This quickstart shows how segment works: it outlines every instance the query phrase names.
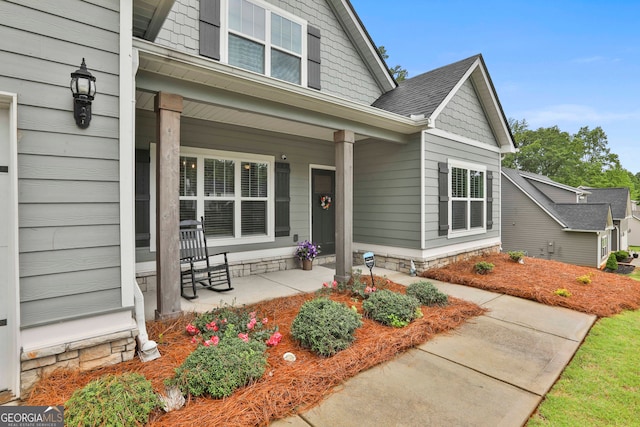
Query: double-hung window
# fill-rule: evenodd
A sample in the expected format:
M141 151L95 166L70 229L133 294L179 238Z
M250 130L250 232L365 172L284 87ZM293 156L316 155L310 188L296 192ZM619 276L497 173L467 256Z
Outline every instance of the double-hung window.
M247 154L195 149L183 149L180 158L180 184L179 188L180 220L198 219L203 216L208 241L215 245L265 242L274 240L274 157Z
M227 0L228 27L226 32L227 44L227 62L231 65L297 84L306 85L306 22L265 2L257 0Z
M451 224L450 235L457 235L481 233L486 231L485 212L486 214L486 167L467 163L450 161L449 164L449 188L450 194L449 198L450 202L449 214L450 214L449 224Z

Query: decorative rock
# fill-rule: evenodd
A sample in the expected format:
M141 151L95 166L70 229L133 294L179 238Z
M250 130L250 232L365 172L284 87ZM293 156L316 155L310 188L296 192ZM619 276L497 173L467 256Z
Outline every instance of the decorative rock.
M178 410L183 407L185 403L185 399L182 393L178 387L174 386L165 389L166 395L160 394L159 398L163 404L163 410L166 412L170 412L176 410Z

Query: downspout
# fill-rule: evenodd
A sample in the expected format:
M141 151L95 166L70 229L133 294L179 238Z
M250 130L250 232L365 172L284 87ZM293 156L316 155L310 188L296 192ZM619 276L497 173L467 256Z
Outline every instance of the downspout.
M160 354L157 348L157 344L154 340L149 340L146 328L144 297L134 275L133 280L135 319L139 333L137 337L138 349L138 353L141 360L145 362L159 358ZM136 89L135 80L139 64L139 50L133 47L132 52L132 79L134 83L132 86L131 100L134 105L132 109L132 132L131 136L134 147L135 145L135 93Z

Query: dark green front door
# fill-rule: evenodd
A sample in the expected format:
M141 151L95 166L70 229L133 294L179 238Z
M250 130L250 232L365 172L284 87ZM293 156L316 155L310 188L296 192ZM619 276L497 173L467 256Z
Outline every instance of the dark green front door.
M323 255L335 254L335 172L332 170L312 169L312 193L311 197L312 213L312 241L320 246L320 254Z

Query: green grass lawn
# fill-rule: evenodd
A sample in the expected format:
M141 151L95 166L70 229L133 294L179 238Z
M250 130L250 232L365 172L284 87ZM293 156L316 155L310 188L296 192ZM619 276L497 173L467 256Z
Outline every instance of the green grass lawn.
M625 312L614 317L602 319L595 324L572 361L563 373L560 379L548 394L535 415L529 421L528 426L640 426L640 316L640 310Z

